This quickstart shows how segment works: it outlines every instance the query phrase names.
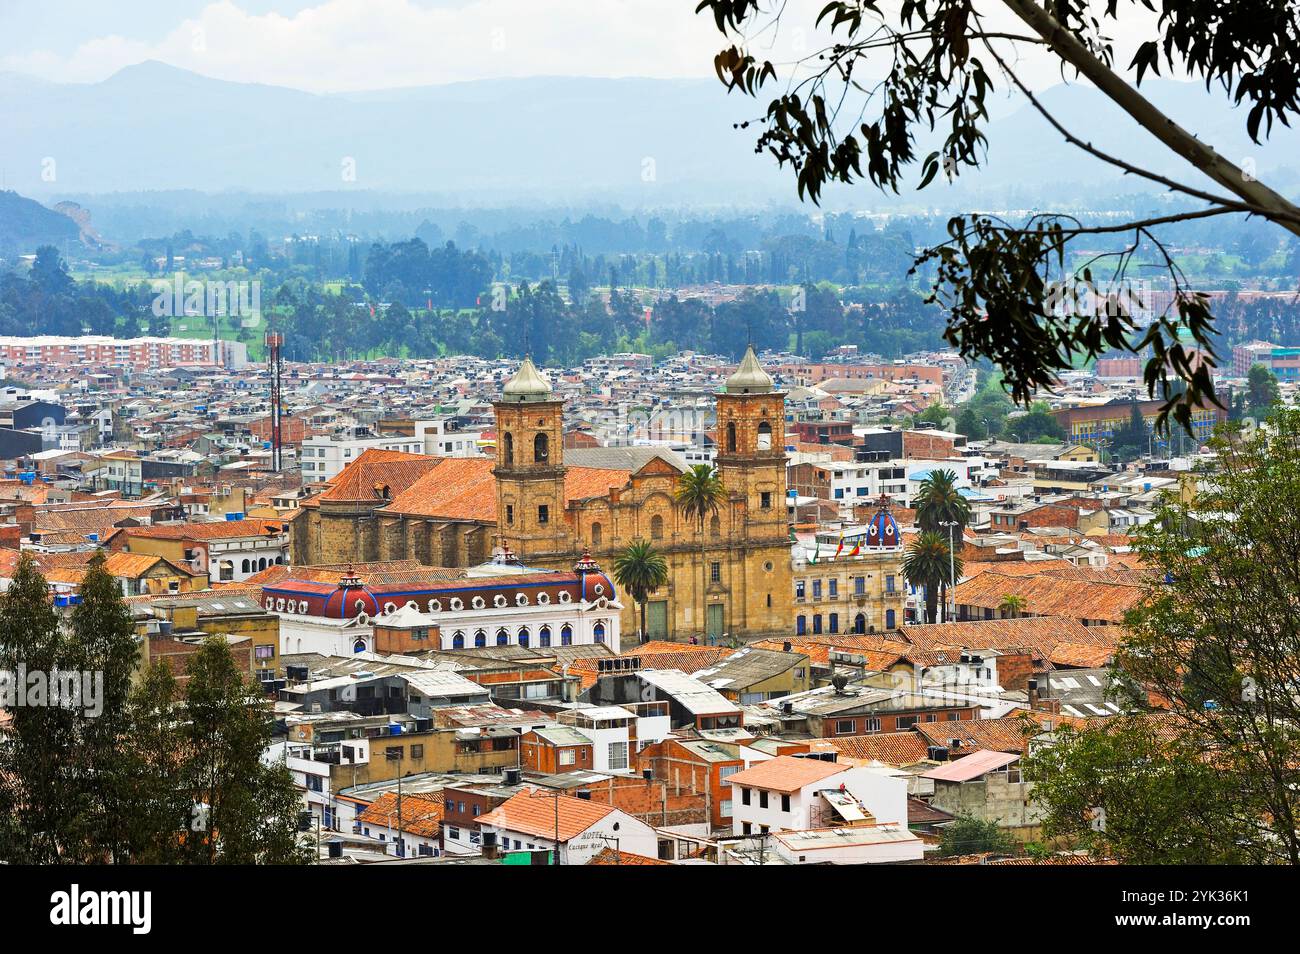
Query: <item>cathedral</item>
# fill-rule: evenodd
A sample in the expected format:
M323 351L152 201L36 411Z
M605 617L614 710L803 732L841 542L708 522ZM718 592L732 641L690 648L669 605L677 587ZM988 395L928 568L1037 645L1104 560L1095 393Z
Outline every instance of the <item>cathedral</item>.
M790 632L792 614L791 548L786 507L784 398L750 349L717 398L717 469L727 496L717 514L701 528L675 505L673 495L683 464L671 453L648 447L565 449L562 430L563 402L527 357L494 404L497 432L496 459L436 458L373 449L356 458L321 494L304 503L291 522L291 560L296 565L413 560L429 566L466 567L508 551L528 567L569 570L586 549L610 573L617 554L634 540L650 540L669 564L669 581L647 601L648 638L771 636ZM640 623L636 605L624 598L622 629L629 644Z

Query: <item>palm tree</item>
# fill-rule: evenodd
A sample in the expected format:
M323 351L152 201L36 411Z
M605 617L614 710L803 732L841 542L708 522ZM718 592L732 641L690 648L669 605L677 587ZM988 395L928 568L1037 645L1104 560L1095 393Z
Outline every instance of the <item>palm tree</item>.
M679 475L674 495L675 502L686 518L697 523L699 536L701 572L705 579L699 593L702 633L707 636L707 611L705 607L708 569L705 554L705 519L718 514L726 493L716 469L709 464L698 464Z
M969 502L956 489L957 474L950 469L933 470L920 483L918 491L913 500L918 526L923 531L942 532L944 523L956 523L959 531L969 525L971 514Z
M1023 612L1026 606L1026 602L1024 598L1020 596L1011 594L1003 595L999 605L1000 611L1006 616L1013 618L1018 618L1021 612Z
M636 540L629 544L616 556L613 566L615 582L639 605L640 616L639 641L645 643L647 636L646 616L648 596L661 586L665 585L668 579L668 567L663 557L648 540Z
M903 573L910 584L924 587L927 622L936 622L940 590L962 574L962 561L951 554L948 544L940 534L931 531L927 531L920 534L909 546L903 562Z

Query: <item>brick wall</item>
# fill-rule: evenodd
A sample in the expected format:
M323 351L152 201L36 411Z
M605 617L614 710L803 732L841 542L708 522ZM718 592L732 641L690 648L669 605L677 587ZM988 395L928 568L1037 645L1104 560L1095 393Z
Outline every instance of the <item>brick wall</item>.
M908 459L942 459L957 456L952 439L922 432L905 431L903 435L903 458Z
M706 798L703 792L693 793L688 792L676 793L668 781L613 777L583 790L591 792L591 802L613 806L650 824L662 825L665 811L669 819L665 824L703 824L706 820L705 810Z
M1034 672L1032 656L1026 652L1013 652L997 656L997 669L999 682L1004 690L1025 690L1029 679L1034 677Z

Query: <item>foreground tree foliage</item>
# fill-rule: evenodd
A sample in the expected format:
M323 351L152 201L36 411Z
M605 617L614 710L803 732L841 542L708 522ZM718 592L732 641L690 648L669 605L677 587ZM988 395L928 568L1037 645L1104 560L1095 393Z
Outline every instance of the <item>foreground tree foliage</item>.
M813 24L793 23L782 0L698 0L696 12L707 12L730 45L715 56L716 73L727 88L753 97L784 83L760 118L756 148L794 170L800 196L817 201L826 183L867 180L883 190L899 191L910 168L920 164L918 188L978 167L985 159L988 98L998 80L1019 91L1064 141L1122 172L1167 189L1188 204L1178 211L1121 222L1086 222L1068 214L1036 214L1021 223L986 214L958 215L949 220L947 241L922 250L916 261L933 276L932 300L948 308L946 339L966 356L987 358L999 366L1011 396L1024 404L1078 361L1113 349L1150 350L1144 382L1164 400L1159 422L1171 417L1188 429L1193 409L1214 403L1213 360L1197 363L1193 350L1213 352L1214 322L1205 296L1188 291L1182 271L1161 242L1160 228L1171 223L1222 216L1254 216L1300 236L1300 208L1166 116L1138 91L1145 75L1161 71L1196 77L1243 105L1247 131L1254 141L1300 112L1300 7L1271 0L1195 3L1182 0L908 0L898 5L866 0L829 0ZM1062 77L1090 82L1131 122L1188 164L1183 182L1143 168L1140 163L1102 151L1044 107L1015 72L1023 54L1044 50L1060 61ZM1151 251L1178 291L1169 307L1145 327L1135 320L1136 299L1122 280ZM833 42L790 65L759 58L780 28L828 30ZM1145 6L1159 17L1130 64L1117 63L1108 31ZM1083 236L1125 238L1118 246L1076 265L1067 252ZM940 135L939 148L921 156L918 137ZM1082 287L1089 304L1061 292Z
M268 702L237 668L225 642L213 636L190 661L184 695L186 718L179 731L185 757L178 778L187 791L191 805L205 807L207 812L192 813L190 830L183 842L181 859L196 863L290 863L304 860L297 843L297 811L302 804L286 766L265 764L261 757L271 741L272 723ZM194 824L206 814L206 826Z
M970 816L960 816L942 829L939 854L944 857L981 853L1009 853L1015 851L1015 843L996 821L986 821Z
M1059 731L1054 745L1036 749L1025 767L1046 810L1048 834L1075 838L1120 860L1142 863L1284 862L1299 865L1300 753L1300 594L1300 410L1279 410L1264 428L1219 437L1212 443L1219 460L1211 473L1201 474L1194 503L1170 498L1139 536L1137 549L1157 573L1144 602L1127 620L1129 634L1115 661L1125 696L1140 708L1156 702L1169 711L1111 718L1098 728Z
M81 751L86 719L69 708L45 705L15 706L10 710L10 722L0 743L0 849L5 859L20 863L52 863L64 855L79 856L83 853L83 836L90 826L85 814L94 812L81 802L88 784L78 767L86 761ZM29 556L22 557L7 590L0 597L0 670L14 674L15 688L23 680L23 669L48 673L65 667L72 655L70 641L59 628L46 583Z
M183 690L166 666L155 664L131 687L139 655L132 622L115 580L104 568L102 555L92 560L81 586L81 601L64 621L51 606L47 584L28 555L23 557L0 603L0 665L6 672L91 674L95 697L85 694L77 706L27 703L9 708L10 722L0 739L0 860L29 864L94 863L291 863L305 860L294 833L300 798L285 767L261 762L273 731L269 706L238 670L225 640L210 638L190 660Z

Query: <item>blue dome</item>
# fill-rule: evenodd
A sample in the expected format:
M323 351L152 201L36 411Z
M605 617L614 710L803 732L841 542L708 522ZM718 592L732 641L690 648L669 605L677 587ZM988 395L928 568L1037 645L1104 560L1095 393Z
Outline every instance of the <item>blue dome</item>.
M868 548L887 549L900 547L902 542L900 530L895 520L889 512L886 503L872 518L867 527L866 545Z

